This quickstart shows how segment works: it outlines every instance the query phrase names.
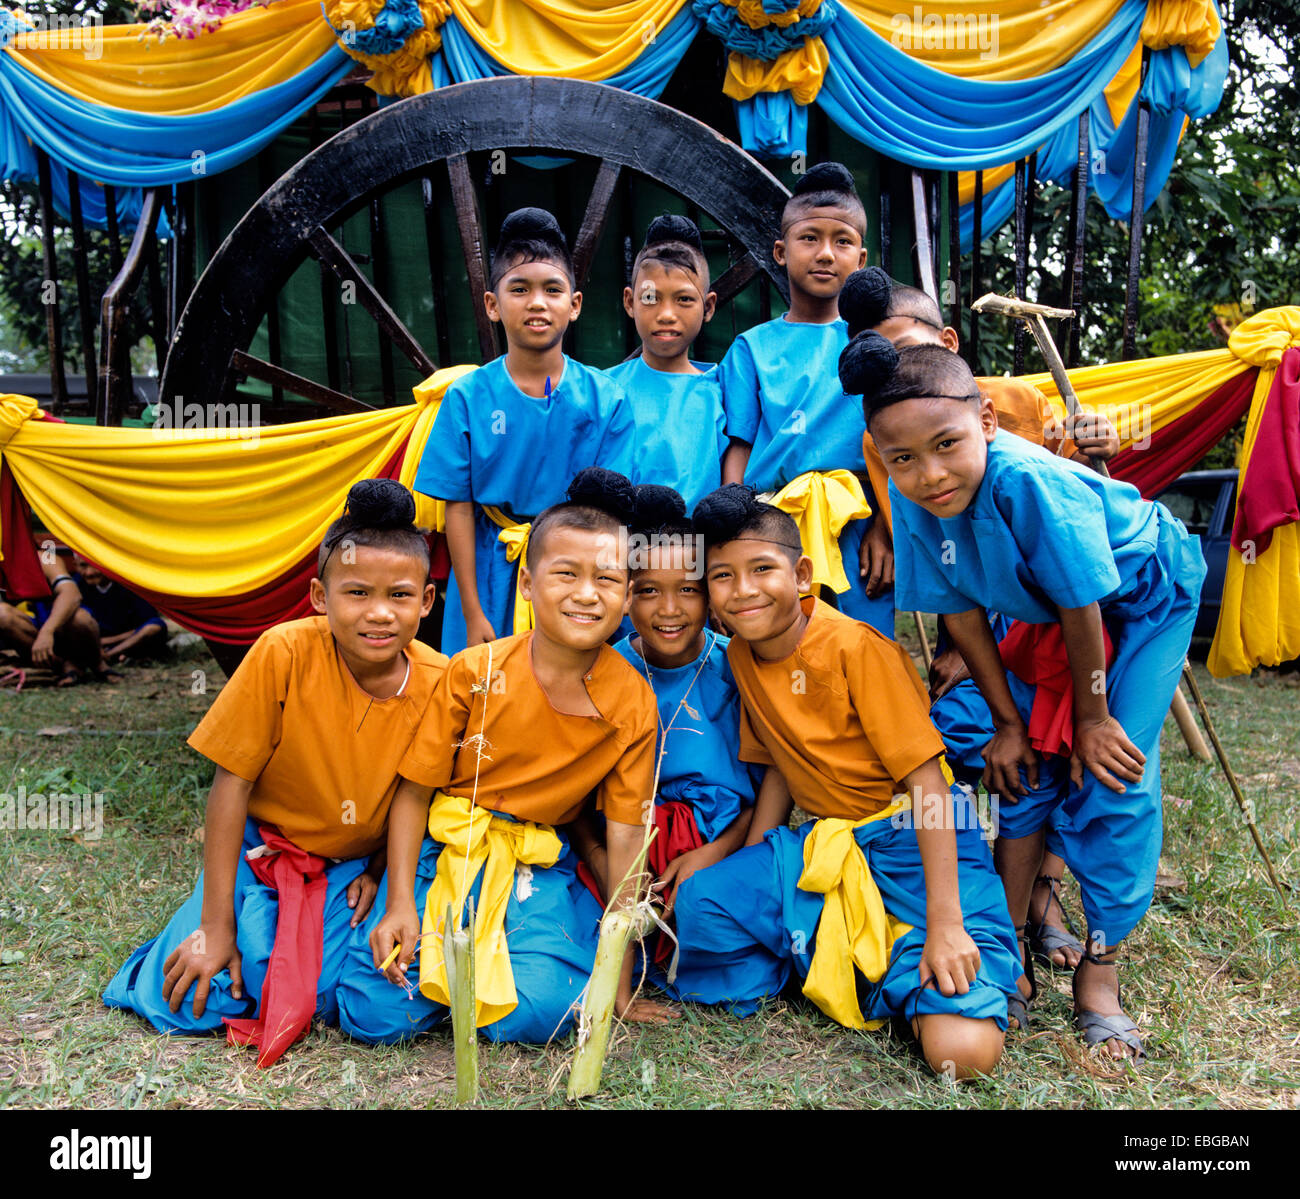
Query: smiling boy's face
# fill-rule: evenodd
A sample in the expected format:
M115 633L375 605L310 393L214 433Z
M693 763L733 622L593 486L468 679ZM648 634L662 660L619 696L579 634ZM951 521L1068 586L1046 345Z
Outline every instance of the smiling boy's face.
M702 280L696 273L650 260L642 263L633 286L624 290L624 309L633 319L646 356L655 365L686 356L707 320L711 319L716 301L714 292L704 293Z
M734 540L710 547L708 551L706 576L710 603L733 634L750 643L773 641L787 631L799 616L799 598L811 588L812 563L805 555L791 561L790 551L784 546L746 533Z
M428 566L422 559L399 551L369 546L353 546L348 554L333 554L325 567L325 580L313 578L310 588L310 599L315 612L326 615L333 635L348 665L378 666L391 661L415 637L421 619L430 612L434 599L434 587L427 582Z
M646 657L655 666L671 669L691 663L699 654L708 613L708 595L705 582L686 568L681 547L662 547L651 551L649 568L636 572L632 582L629 615L640 637Z
M959 515L971 504L985 474L988 444L997 432L997 417L990 398L984 396L978 401L944 398L922 398L903 400L880 409L871 418L869 429L891 478L901 493L931 514L943 518Z
M839 295L849 275L865 266L867 256L861 233L851 213L835 208L816 208L792 222L774 246L775 261L786 267L791 286L817 299L830 299Z
M574 650L593 650L617 630L626 607L628 592L628 571L619 558L619 537L609 530L588 530L559 525L545 530L545 541L532 566L521 569L520 594L534 605L535 628L555 644Z
M578 318L582 304L582 294L574 291L565 270L555 262L538 261L515 264L508 268L493 291L485 294L484 303L489 318L504 325L509 345L536 351L547 351L559 344L570 324Z

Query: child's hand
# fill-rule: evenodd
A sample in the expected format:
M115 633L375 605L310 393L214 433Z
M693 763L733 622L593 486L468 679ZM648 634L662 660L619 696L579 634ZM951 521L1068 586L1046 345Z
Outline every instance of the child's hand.
M372 949L373 963L376 969L390 956L395 946L401 944L401 952L385 971L385 976L396 985L401 985L406 971L413 958L421 929L420 921L413 901L397 911L388 911L371 933L369 940Z
M362 922L372 907L378 888L378 880L367 871L363 871L352 881L347 890L347 900L349 907L353 909L353 915L350 921L350 927L355 928Z
M1140 749L1130 741L1118 721L1109 716L1102 721L1076 723L1070 765L1071 782L1077 787L1082 787L1084 766L1108 788L1118 793L1124 793L1126 789L1119 779L1135 783L1141 780L1146 759Z
M41 628L31 646L30 655L35 665L39 667L50 668L58 661L54 651L54 634L45 628Z
M1027 730L1023 724L999 728L983 750L984 765L983 782L988 793L1000 795L1014 802L1027 792L1021 780L1019 769L1023 764L1030 789L1038 786L1038 755L1030 743Z
M1081 412L1074 416L1068 417L1065 423L1066 434L1074 440L1080 452L1090 457L1098 457L1104 460L1112 457L1119 452L1120 441L1117 431L1107 417L1099 413Z
M695 873L722 860L723 855L712 842L680 855L671 862L651 889L660 894L667 894L663 915L665 920L671 916L679 887Z
M630 991L620 986L616 999L615 1008L616 1015L622 1020L631 1023L665 1024L679 1016L680 1012L676 1007L641 997L633 999Z
M932 659L929 672L930 696L932 701L938 700L955 686L971 677L963 657L956 649L949 649L935 655Z
M923 984L932 977L942 995L966 994L970 986L976 980L980 964L979 950L962 925L955 923L933 925L928 929L919 969Z
M892 589L894 582L894 553L892 539L886 528L882 519L876 518L864 535L860 548L860 577L864 584L867 597L875 598Z
M200 1018L204 1012L212 978L226 968L230 971L232 997L243 999L242 972L242 958L237 947L234 923L228 926L202 925L185 939L165 960L162 996L173 1012L178 1012L191 985L197 983L192 1006L194 1018Z
M497 633L485 616L480 615L467 621L467 647L483 644L497 639Z

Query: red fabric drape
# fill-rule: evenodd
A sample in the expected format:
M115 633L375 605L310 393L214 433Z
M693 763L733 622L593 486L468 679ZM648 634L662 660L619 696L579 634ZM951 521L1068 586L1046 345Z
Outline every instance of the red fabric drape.
M1269 548L1273 529L1300 520L1300 348L1292 347L1283 354L1267 397L1249 461L1240 482L1240 491L1232 537L1232 546L1241 551L1246 540L1253 540L1256 556Z
M1143 449L1132 447L1121 452L1108 465L1112 475L1136 486L1144 497L1152 499L1208 453L1213 446L1249 408L1256 376L1254 371L1245 371L1214 391L1193 410L1151 435L1150 444Z
M0 562L0 586L9 602L48 598L51 593L40 563L38 551L31 533L30 509L14 481L7 464L0 458L0 528L4 532L0 550L4 558Z
M316 1006L317 988L323 961L323 916L327 887L324 859L299 848L271 826L259 826L259 832L271 853L249 860L249 865L259 880L277 891L278 913L275 939L266 974L258 1018L224 1018L230 1044L257 1046L259 1067L268 1068L309 1029Z
M1004 665L1022 681L1036 687L1028 729L1031 745L1042 754L1071 755L1073 732L1073 683L1068 656L1060 626L1056 623L1036 624L1015 621L999 645ZM1114 646L1103 623L1104 660L1108 669L1114 658Z

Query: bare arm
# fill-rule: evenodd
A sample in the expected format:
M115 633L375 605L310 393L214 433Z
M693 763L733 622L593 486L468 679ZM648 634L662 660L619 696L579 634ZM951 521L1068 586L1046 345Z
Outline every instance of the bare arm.
M1146 758L1130 740L1119 723L1109 714L1106 690L1105 654L1100 606L1095 602L1081 609L1059 609L1061 630L1069 660L1073 686L1074 712L1074 732L1071 776L1076 785L1082 786L1085 765L1107 788L1122 793L1125 789L1119 779L1140 782Z
M783 776L777 767L768 767L761 785L744 842L746 847L758 844L769 830L785 825L788 821L793 807L793 799Z
M448 501L446 505L446 536L451 563L459 589L461 606L468 632L469 646L496 639L497 631L492 628L483 611L477 587L474 504L468 501Z
M961 613L944 615L945 625L990 710L996 733L983 752L985 763L984 784L991 793L1012 797L1023 795L1025 791L1019 775L1019 766L1024 765L1031 787L1037 785L1038 758L1028 740L1028 732L1012 697L999 651L983 608L974 608Z
M53 647L55 634L70 622L81 605L82 595L76 582L70 578L64 578L54 586L54 597L49 615L38 631L31 650L33 661L39 666L49 666L54 659ZM58 576L57 568L46 566L44 571L52 585Z
M724 485L731 483L743 483L745 471L751 454L752 446L745 442L733 438L724 454L722 465L722 481Z
M213 976L229 966L234 996L242 997L242 961L236 943L234 892L252 783L218 766L208 798L205 821L203 895L199 927L165 959L162 995L174 1012L178 1010L191 985L198 982L192 1007L195 1017L202 1017Z
M415 877L433 789L402 777L393 800L389 814L387 849L388 886L384 917L371 932L370 939L374 964L377 969L400 943L401 949L398 958L386 968L386 974L390 981L399 983L414 954L420 930L420 921L414 899Z

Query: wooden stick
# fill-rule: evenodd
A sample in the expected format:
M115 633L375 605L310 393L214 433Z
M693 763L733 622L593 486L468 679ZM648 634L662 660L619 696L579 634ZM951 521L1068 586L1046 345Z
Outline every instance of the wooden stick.
M1191 710L1180 689L1176 688L1170 710L1191 754L1202 761L1209 762L1213 761L1214 757L1201 734Z
M456 1099L458 1104L473 1104L479 1100L478 1049L476 1018L474 932L475 920L472 897L468 902L465 922L460 928L454 927L451 905L447 905L443 936L444 961L447 977L452 1021L456 1079Z
M922 613L918 611L912 614L915 621L917 633L920 643L923 661L928 675L933 659L933 655L923 621Z

